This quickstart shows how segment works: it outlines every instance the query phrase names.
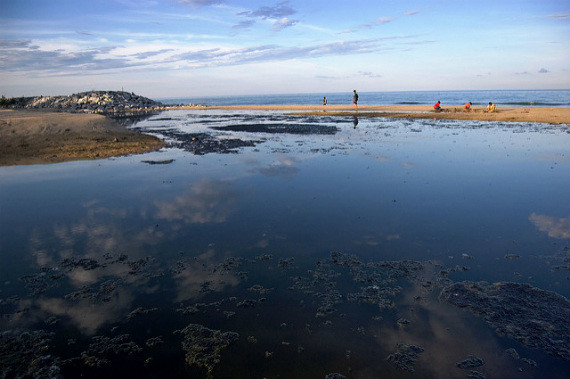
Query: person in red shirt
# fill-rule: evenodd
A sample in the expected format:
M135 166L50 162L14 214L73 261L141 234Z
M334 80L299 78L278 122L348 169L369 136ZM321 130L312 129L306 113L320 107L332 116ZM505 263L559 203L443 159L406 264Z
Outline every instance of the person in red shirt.
M440 101L438 100L434 105L433 107L436 112L438 112L442 110L441 106L440 105Z
M463 109L466 111L470 111L471 109L472 102L467 102L469 103L465 103L463 106Z

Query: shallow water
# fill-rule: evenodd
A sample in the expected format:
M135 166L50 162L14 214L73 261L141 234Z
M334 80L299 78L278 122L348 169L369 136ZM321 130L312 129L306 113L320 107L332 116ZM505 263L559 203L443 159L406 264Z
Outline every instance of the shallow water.
M567 127L551 125L453 121L298 117L276 112L170 111L135 124L135 128L164 137L176 147L149 154L96 161L0 168L0 291L1 329L20 337L23 330L53 332L44 366L57 365L64 376L154 377L168 369L172 377L203 377L209 368L197 364L188 324L198 324L215 331L239 333L239 338L219 350L219 364L210 363L212 377L320 377L337 372L351 378L407 377L411 374L387 357L398 352L398 344L417 345L423 349L410 366L418 377L465 378L474 369L489 377L568 377L570 362L524 344L512 336L499 336L481 317L437 299L442 288L456 281L520 282L569 297L570 135ZM462 370L455 365L472 354L485 360L483 366ZM537 363L537 367L504 352L509 348ZM246 147L229 147L219 141L247 141ZM20 338L10 340L22 350L34 350ZM45 357L46 351L40 349L34 354Z

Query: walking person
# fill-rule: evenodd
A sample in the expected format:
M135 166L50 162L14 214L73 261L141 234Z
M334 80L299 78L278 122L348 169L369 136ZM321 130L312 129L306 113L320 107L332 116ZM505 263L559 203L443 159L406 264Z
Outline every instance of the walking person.
M355 106L356 111L358 111L358 99L359 97L356 91L357 90L353 90L353 102Z

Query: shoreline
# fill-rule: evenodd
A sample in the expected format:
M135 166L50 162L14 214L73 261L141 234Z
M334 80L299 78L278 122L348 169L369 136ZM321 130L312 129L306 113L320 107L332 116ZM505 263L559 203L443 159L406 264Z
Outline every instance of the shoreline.
M155 137L128 129L109 117L98 114L61 112L46 110L0 109L0 166L59 163L69 161L99 159L154 151L164 147L165 142ZM229 110L238 111L253 110L290 112L295 115L358 117L386 117L390 118L468 120L511 122L543 123L570 126L570 108L522 107L498 107L497 112L485 114L484 107L475 107L469 112L463 111L462 106L443 106L444 112L434 112L431 106L391 105L360 105L357 113L352 105L242 105L238 106L176 106L168 107L164 110Z
M265 105L261 106L255 105L238 105L236 106L185 106L167 107L167 109L176 109L193 110L197 109L210 110L252 110L275 111L294 111L293 115L338 116L378 117L424 119L474 120L483 121L524 122L558 124L570 124L570 108L558 107L497 107L497 111L492 113L484 113L485 107L476 106L469 112L464 111L461 105L455 105L443 106L443 112L434 112L432 106L392 105L359 105L357 113L352 105Z
M46 164L80 160L90 160L135 154L158 150L164 146L164 142L157 138L128 129L112 119L98 114L58 112L46 110L23 110L1 109L0 114L0 166Z

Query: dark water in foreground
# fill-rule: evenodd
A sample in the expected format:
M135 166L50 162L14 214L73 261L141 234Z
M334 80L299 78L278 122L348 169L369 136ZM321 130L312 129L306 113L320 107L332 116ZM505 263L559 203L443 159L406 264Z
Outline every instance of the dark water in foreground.
M156 153L98 161L0 168L0 301L2 341L0 354L3 373L34 371L41 377L59 372L66 377L205 377L208 371L215 378L322 378L334 372L350 378L465 378L478 373L488 378L568 378L570 362L556 347L568 340L569 321L558 323L561 335L545 335L537 346L529 342L565 303L563 297L544 305L543 320L525 320L526 309L514 307L514 298L498 298L501 317L492 324L479 315L438 298L444 287L461 281L515 282L570 298L570 134L566 126L478 122L298 117L268 112L241 113L169 111L135 125L187 149L170 148ZM220 145L233 139L256 145L236 149L236 153L215 153ZM474 355L485 363L462 368L456 365ZM510 332L496 334L500 320L510 323ZM209 147L197 150L192 146L206 141ZM534 326L515 331L522 321Z

